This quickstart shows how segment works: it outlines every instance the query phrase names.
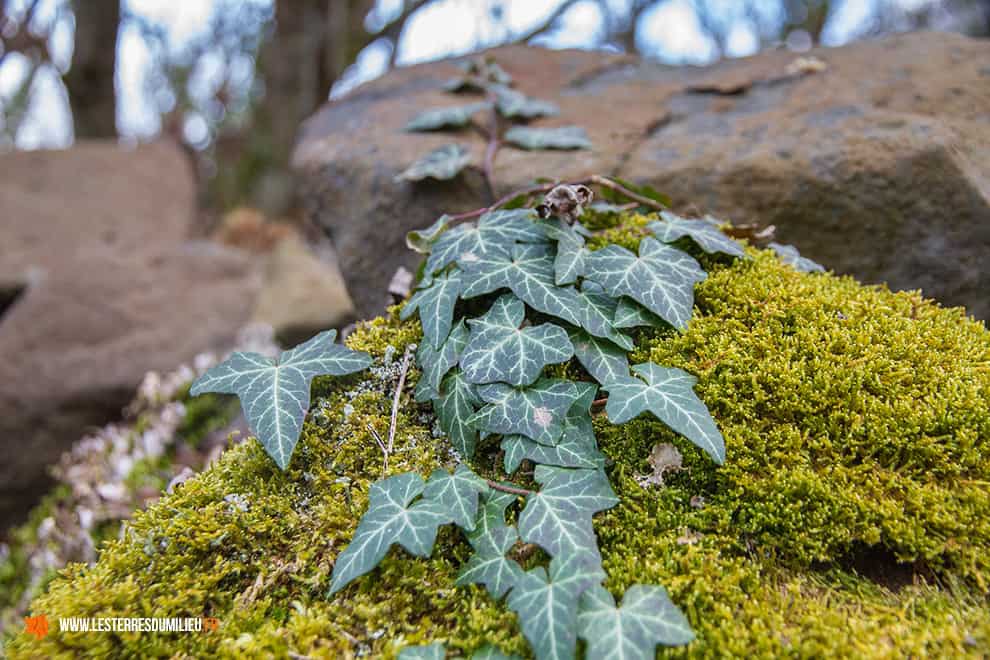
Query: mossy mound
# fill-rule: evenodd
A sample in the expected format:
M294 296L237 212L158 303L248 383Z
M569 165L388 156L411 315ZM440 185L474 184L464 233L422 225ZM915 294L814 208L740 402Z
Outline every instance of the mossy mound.
M721 468L658 423L642 419L615 428L600 416L594 423L620 505L594 519L612 592L637 582L665 585L699 634L686 648L664 650L671 656L877 657L986 655L990 646L990 332L958 310L945 310L915 294L861 286L849 278L801 274L754 249L754 260L729 263L705 259L710 276L697 290L697 313L687 333L640 330L634 362L648 360L689 370L700 378L697 389L725 435L728 459ZM348 541L365 506L368 486L384 474L382 455L369 429L386 436L398 362L406 345L419 339L418 325L385 317L363 325L347 342L379 357L369 375L317 382L311 411L290 469L282 474L255 441L230 449L217 464L135 518L120 541L108 542L94 568L69 567L32 606L32 614L47 614L54 631L40 641L22 633L8 640L10 657L73 655L284 656L291 652L314 657L394 656L404 645L446 640L450 649L468 652L490 641L506 652L528 654L513 614L479 588L455 588L454 577L470 550L453 529L442 532L432 559L424 562L394 549L380 567L330 600L326 596L333 560ZM433 414L406 399L387 472L428 471L451 460L448 443L434 432ZM214 616L220 630L195 634L63 633L56 630L55 617ZM669 441L683 453L685 470L667 474L664 486L641 487L637 481L653 446ZM635 244L642 220L634 217L602 239Z

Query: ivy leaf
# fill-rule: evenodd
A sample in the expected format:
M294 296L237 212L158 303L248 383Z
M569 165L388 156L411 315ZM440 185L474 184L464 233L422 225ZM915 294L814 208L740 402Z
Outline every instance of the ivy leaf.
M547 238L542 227L534 221L535 213L530 209L516 209L511 211L501 210L485 214L479 220L477 226L469 223L458 225L442 235L436 242L426 265L426 272L431 274L459 260L471 261L490 253L509 255L515 243L545 243Z
M591 335L609 340L620 347L628 351L633 349L634 345L630 338L616 330L613 321L616 309L616 300L607 294L594 291L594 283L585 280L582 285L582 290L577 293L581 304L578 312L580 321L578 325Z
M519 329L525 317L525 305L511 293L499 297L486 314L478 318L467 321L471 328L469 341L459 362L467 381L477 384L503 382L518 386L528 385L536 380L546 365L566 362L573 354L573 348L565 330L550 323Z
M504 138L507 142L527 150L552 149L559 150L590 149L592 145L584 128L577 126L566 126L554 128L534 128L522 126L514 126L506 132Z
M506 472L510 474L516 471L524 458L539 464L573 468L596 468L603 467L605 461L594 442L589 443L579 435L570 436L565 432L559 443L552 447L540 444L519 435L513 435L502 438L501 449L505 452L504 463Z
M517 500L517 496L509 493L493 490L489 490L487 494L482 496L481 506L475 524L474 529L466 534L468 541L477 553L489 555L507 551L518 539L518 532L515 527L506 524L506 508Z
M505 654L498 648L490 644L487 644L475 651L471 656L471 660L523 660L518 656Z
M479 433L469 422L481 402L476 393L474 386L465 379L460 371L455 369L444 378L440 390L440 397L435 403L435 409L440 427L448 436L452 445L465 461L473 456Z
M425 341L430 342L434 349L439 349L450 333L453 319L454 306L462 290L462 274L457 270L436 276L428 287L419 289L407 302L400 313L400 318L404 320L410 317L418 309Z
M706 279L706 274L692 256L649 237L642 240L639 247L639 257L621 246L611 245L591 253L586 259L586 277L602 285L609 294L615 297L626 295L642 304L675 327L681 329L685 328L692 314L694 285Z
M424 489L423 478L414 473L404 473L372 484L369 493L369 507L359 523L351 542L335 561L329 595L334 594L356 578L370 571L385 557L392 544L397 543L415 556L428 557L431 553L439 526L451 522L451 517L439 503L425 499L409 505Z
M481 110L489 107L489 103L480 102L470 104L426 110L417 115L405 126L405 130L410 132L425 131L433 131L453 127L461 127L467 125L471 120L472 115Z
M471 156L469 150L460 144L447 144L433 151L416 161L405 170L395 177L396 182L407 181L417 182L428 178L440 180L447 180L453 178L470 163Z
M563 222L559 221L555 223L546 223L545 228L548 237L557 242L557 250L554 262L555 282L558 286L575 283L579 277L584 274L584 258L589 252L585 247L585 239L575 228Z
M605 576L599 565L587 555L573 555L565 558L556 557L551 561L549 580L544 567L538 567L526 572L508 598L508 606L517 613L521 628L538 660L573 660L576 651L578 602L581 596L586 590L603 580Z
M631 369L640 377L627 376L603 386L609 393L606 411L611 423L620 424L633 419L643 412L648 411L710 455L719 464L723 463L725 456L724 440L706 406L692 390L697 378L677 368L666 368L649 362L636 365Z
M419 402L437 398L441 382L448 371L456 365L467 344L469 332L463 318L453 328L439 350L434 349L430 341L421 341L417 350L417 361L423 371L417 386L415 399Z
M614 315L613 326L617 328L646 327L665 327L667 323L639 304L626 297L621 297L618 301Z
M435 469L431 474L423 493L423 499L438 503L449 515L453 522L467 531L474 530L478 508L478 496L488 491L488 483L463 464L459 464L453 474L441 469Z
M581 330L572 330L569 334L574 350L574 355L593 378L603 385L629 375L629 365L626 352L608 341L594 337Z
M527 388L519 389L499 383L478 387L478 395L488 404L469 419L467 423L478 429L504 435L521 434L542 444L553 445L561 437L565 414L580 394L572 381L543 378Z
M597 541L593 530L592 517L594 513L610 508L619 502L601 469L568 469L537 464L533 477L542 486L539 491L527 497L526 505L519 517L518 527L522 541L538 544L554 557L575 554L587 554L598 556Z
M599 660L654 660L656 645L661 644L670 646L688 644L695 636L686 618L669 598L665 589L659 586L633 585L625 593L621 607L616 607L614 599L607 589L600 585L595 585L584 592L580 600L578 620L578 635L588 643L587 656Z
M559 107L552 102L528 97L524 94L503 85L496 85L491 88L496 98L496 106L499 112L503 117L510 118L520 117L526 119L553 116L559 114Z
M582 306L576 290L571 287L557 287L554 280L554 260L549 247L545 245L515 245L510 253L488 253L472 260L462 260L460 265L464 268L466 285L462 293L463 298L477 297L506 287L535 310L561 318L575 325L580 325L580 317L577 310Z
M515 541L506 535L500 537L501 545L496 548L489 548L482 551L478 551L464 564L459 572L455 585L462 586L473 583L485 585L488 592L495 599L499 599L511 589L517 585L524 575L524 571L516 561L505 556Z
M235 352L226 360L201 375L192 385L189 393L194 396L208 392L236 394L241 402L249 427L281 469L286 469L299 437L310 400L310 387L312 379L319 375L341 376L366 369L372 362L371 356L334 343L336 330L328 330L293 348L282 353L277 360L252 352Z
M437 239L446 229L451 220L450 215L444 214L438 218L435 222L425 229L413 230L407 233L406 238L406 244L409 249L421 254L428 254L431 250L433 244Z
M664 210L660 215L663 221L653 221L646 226L661 242L671 243L685 236L689 237L707 253L723 253L738 257L745 257L745 251L740 244L725 234L715 225L709 221L686 219Z
M574 383L579 392L579 396L568 411L564 421L564 436L580 438L583 442L594 444L597 448L597 442L590 413L590 409L597 394L598 387L588 382Z
M599 452L590 413L590 408L598 389L593 383L579 382L574 384L580 394L565 415L561 438L555 446L542 445L520 435L511 435L503 439L501 447L505 452L504 464L507 472L514 472L524 458L548 465L556 465L562 467L580 467L591 468L604 466L604 456Z
M483 92L484 88L478 84L478 80L470 77L457 76L450 78L443 83L441 87L444 91L456 94L470 92Z
M428 645L410 646L403 647L398 656L398 660L444 660L446 657L446 648L444 643L440 642L436 642Z
M782 263L789 265L802 272L825 272L825 268L816 262L808 258L801 256L797 248L791 245L781 244L772 242L767 245L771 249L778 255Z

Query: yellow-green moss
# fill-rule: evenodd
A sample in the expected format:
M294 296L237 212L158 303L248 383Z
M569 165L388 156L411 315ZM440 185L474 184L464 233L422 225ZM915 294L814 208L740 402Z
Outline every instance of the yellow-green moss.
M641 419L617 428L597 417L598 441L611 460L608 471L621 503L596 519L609 585L616 594L634 582L665 584L698 631L698 640L683 649L662 651L671 656L835 657L979 656L990 652L990 335L982 325L911 294L858 285L849 278L799 274L754 249L752 261L732 263L704 258L711 277L697 288L698 312L687 333L641 330L633 358L684 368L700 377L697 388L726 437L728 459L720 469L657 422ZM363 652L391 657L404 645L439 640L464 653L491 641L508 652L527 653L513 615L479 589L454 587L457 568L470 551L453 529L442 532L432 560L412 559L395 549L377 570L328 601L325 596L334 557L347 543L365 506L368 486L383 475L383 458L368 427L386 436L395 372L406 344L419 339L419 326L389 316L363 325L348 342L381 358L367 375L316 382L313 408L289 470L281 474L255 441L230 449L216 465L136 517L121 540L107 543L96 567L67 569L34 604L32 613L59 616L217 616L221 630L195 635L51 634L40 642L22 633L9 640L10 657L94 654L256 657L295 653L336 658ZM446 441L435 436L430 411L405 400L387 473L429 470L450 460ZM686 470L669 476L664 488L643 489L633 477L647 470L646 457L657 442L674 442L684 454ZM603 239L635 245L643 219L625 217L623 227L606 232Z

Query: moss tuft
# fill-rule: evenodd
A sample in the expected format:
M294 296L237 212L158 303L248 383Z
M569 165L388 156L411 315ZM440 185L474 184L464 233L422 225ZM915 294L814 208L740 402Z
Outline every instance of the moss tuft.
M632 583L663 583L698 631L698 641L667 656L725 655L826 657L981 656L990 652L990 386L990 332L958 310L943 309L917 295L860 285L848 278L797 273L766 253L752 250L753 260L734 263L703 257L710 277L697 288L698 313L686 333L641 329L632 361L648 360L689 370L727 440L728 459L720 468L658 423L643 418L615 428L598 416L595 427L621 504L595 518L610 587L616 594ZM377 357L369 373L343 380L318 380L312 409L290 469L281 474L254 440L231 449L212 467L134 518L122 540L108 541L96 566L67 568L33 604L32 613L63 616L216 616L222 623L215 633L174 635L53 632L40 641L21 633L11 638L6 652L13 658L83 654L265 656L347 657L362 653L392 658L404 645L440 640L465 653L491 641L507 652L528 653L512 614L478 588L455 588L456 571L469 549L453 530L442 532L432 559L424 562L394 549L380 567L330 600L325 597L334 558L347 543L366 504L368 485L385 475L451 464L450 450L428 409L404 400L388 470L369 428L386 437L392 397L404 347L420 338L418 323L400 323L392 314L361 325L347 342ZM634 477L647 471L650 449L669 441L683 452L685 470L668 476L663 487L642 488ZM599 239L636 247L645 219L626 215Z

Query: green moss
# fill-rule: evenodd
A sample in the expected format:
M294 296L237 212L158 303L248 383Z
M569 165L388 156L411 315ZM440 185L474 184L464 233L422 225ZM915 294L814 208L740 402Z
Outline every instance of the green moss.
M235 396L209 393L195 397L189 397L187 388L180 399L185 407L185 415L177 433L189 446L196 447L210 434L226 427L239 413L239 402Z
M699 633L689 647L662 652L674 656L832 657L979 656L990 653L990 485L990 332L958 311L942 309L917 295L858 285L852 279L797 273L757 250L751 261L734 263L704 258L710 276L697 290L698 314L686 333L640 330L633 361L652 360L697 374L699 391L726 437L728 460L719 468L660 424L642 419L614 428L601 416L595 423L620 505L595 518L609 584L615 593L636 582L664 584ZM289 471L280 473L254 440L227 451L216 465L135 517L123 539L108 542L96 567L69 567L33 605L32 612L58 616L218 616L222 626L214 633L178 635L76 634L54 632L40 642L22 633L11 638L7 651L12 658L82 654L284 656L290 651L316 657L347 657L360 651L392 658L403 645L440 640L465 653L490 640L510 652L527 653L512 614L477 588L456 588L453 580L469 549L452 529L442 533L431 561L417 560L395 549L373 574L354 583L330 601L325 597L334 558L347 543L366 504L368 486L383 475L450 464L448 444L434 435L430 411L404 399L389 469L368 428L387 436L394 379L406 344L419 340L418 323L399 323L392 315L365 324L347 341L379 358L367 375L315 383L313 408ZM669 476L665 487L643 489L633 477L647 471L646 457L657 442L673 442L684 453L686 470ZM635 246L643 220L629 217L601 238Z

